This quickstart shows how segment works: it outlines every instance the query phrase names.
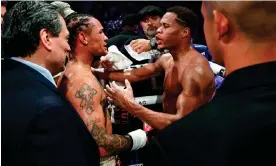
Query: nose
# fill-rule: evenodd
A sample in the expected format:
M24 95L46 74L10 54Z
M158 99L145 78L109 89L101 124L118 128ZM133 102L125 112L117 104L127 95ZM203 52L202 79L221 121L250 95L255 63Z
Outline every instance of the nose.
M71 52L71 48L69 44L68 43L67 52Z
M156 33L161 33L161 30L162 26L160 27L156 30Z
M149 18L148 21L148 25L153 25L153 19Z
M108 38L104 33L104 41L107 42Z

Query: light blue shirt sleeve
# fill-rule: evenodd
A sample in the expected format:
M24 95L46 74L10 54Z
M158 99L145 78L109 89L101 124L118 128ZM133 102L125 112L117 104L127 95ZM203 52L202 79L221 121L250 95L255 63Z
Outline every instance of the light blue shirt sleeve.
M48 80L56 87L57 87L57 86L53 78L51 73L47 69L43 67L33 63L29 61L24 60L19 58L13 57L11 57L11 59L24 64L32 68L37 71L41 74Z

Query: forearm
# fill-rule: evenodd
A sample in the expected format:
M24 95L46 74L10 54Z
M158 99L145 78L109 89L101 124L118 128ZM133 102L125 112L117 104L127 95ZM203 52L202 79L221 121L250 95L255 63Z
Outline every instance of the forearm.
M159 130L164 128L174 122L181 118L178 114L174 115L165 113L156 112L146 108L141 105L140 105L137 103L131 102L131 104L127 105L124 109L128 111L140 119L148 124L152 127Z
M98 71L94 71L94 72L98 77L102 79L116 81L120 82L124 82L125 79L128 79L130 83L134 82L139 81L146 79L147 79L148 76L138 76L134 70L136 69L129 71L122 72L124 71L116 71L110 72L104 71L106 72Z
M95 139L99 147L100 155L101 157L105 157L115 155L123 151L128 151L131 149L132 145L132 141L130 137L128 136L116 135L118 134L108 135L107 134L101 138L97 138Z
M99 126L96 124L94 124L92 129L91 132L91 133L93 137L97 143L99 147L100 152L100 156L103 157L111 156L123 151L127 151L131 149L133 142L132 144L132 140L129 136L115 135L117 134L109 135L108 135L104 127Z
M125 79L128 79L130 83L131 82L135 82L140 80L139 79L132 71L126 71L124 72L110 72L108 77L109 79L110 80L122 82L124 82Z

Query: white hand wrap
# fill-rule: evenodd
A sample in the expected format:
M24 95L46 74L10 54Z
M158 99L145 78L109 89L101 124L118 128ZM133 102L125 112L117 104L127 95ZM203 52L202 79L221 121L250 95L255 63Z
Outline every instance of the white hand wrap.
M145 132L143 130L140 129L133 131L127 134L130 135L133 141L133 145L131 151L140 149L141 148L145 146L147 141L147 137Z

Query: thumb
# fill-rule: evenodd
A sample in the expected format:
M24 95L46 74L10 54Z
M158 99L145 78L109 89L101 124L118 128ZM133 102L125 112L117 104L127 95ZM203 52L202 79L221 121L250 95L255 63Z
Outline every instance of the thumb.
M132 89L130 82L126 79L125 80L126 89Z

